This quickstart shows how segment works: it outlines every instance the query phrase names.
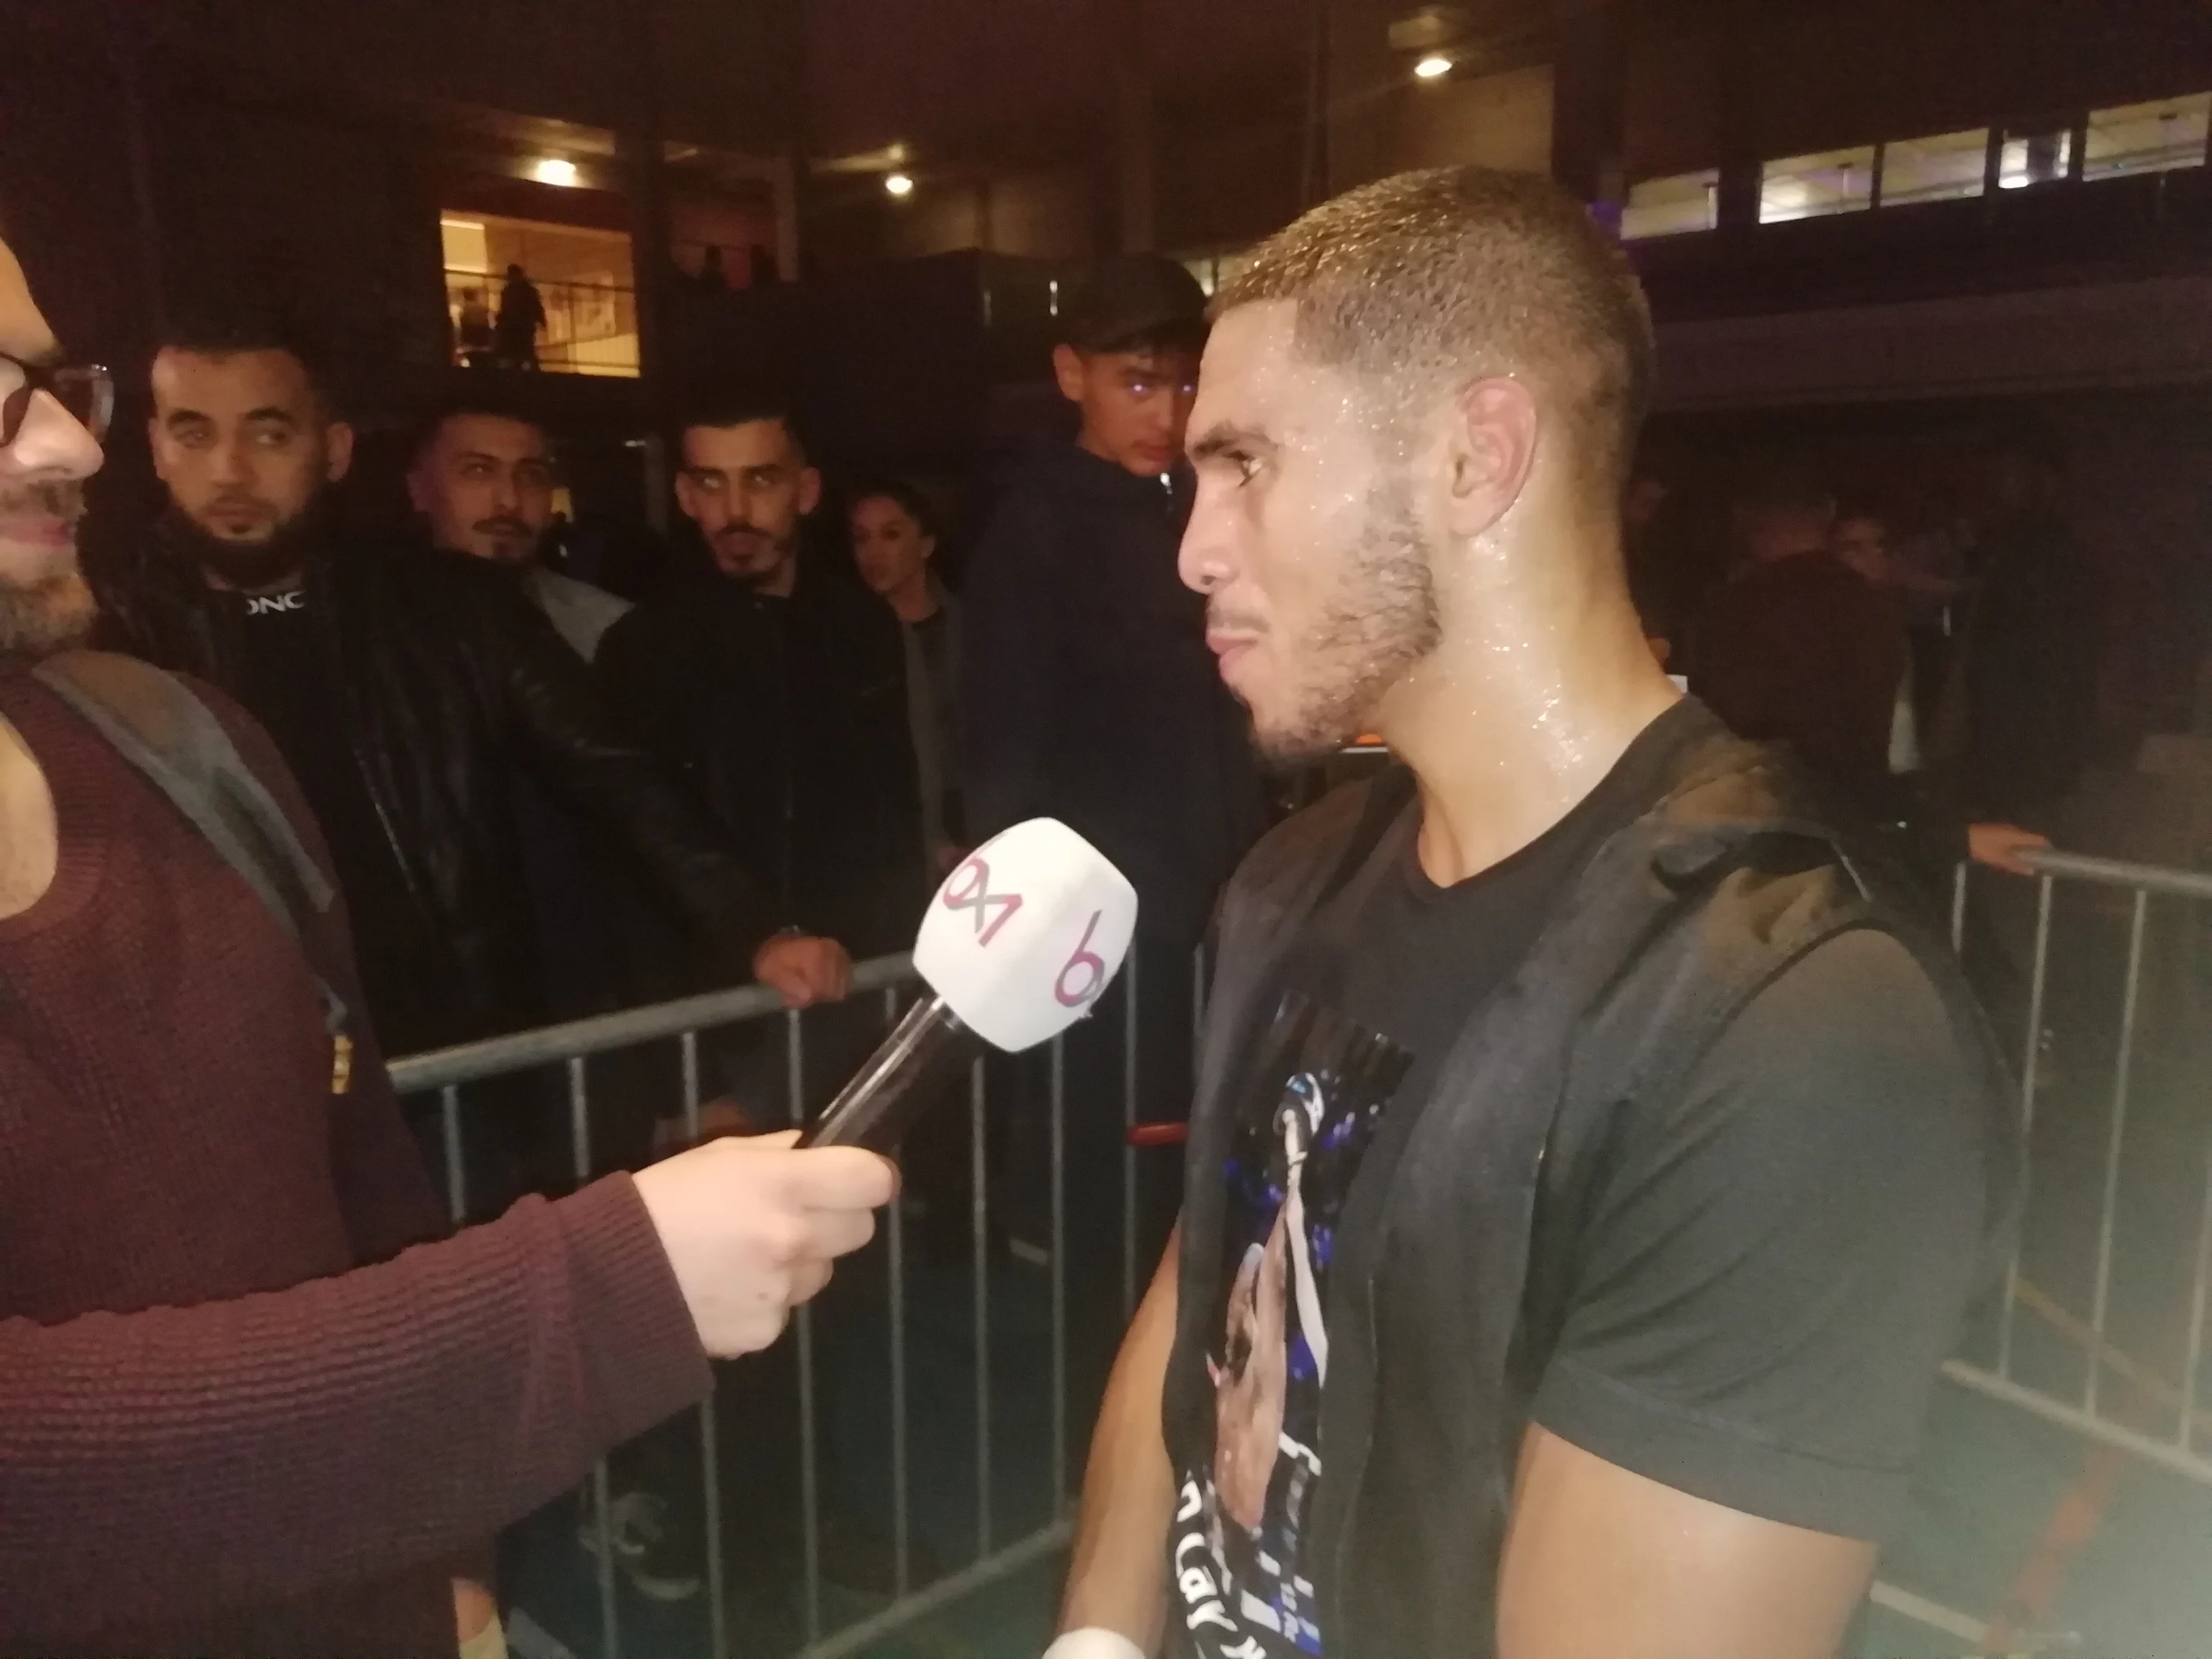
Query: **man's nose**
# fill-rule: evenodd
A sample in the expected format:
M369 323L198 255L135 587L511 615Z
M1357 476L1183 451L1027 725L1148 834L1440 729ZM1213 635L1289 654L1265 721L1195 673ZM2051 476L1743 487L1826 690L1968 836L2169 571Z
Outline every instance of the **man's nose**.
M247 440L242 435L231 441L215 444L212 452L212 475L214 482L224 485L251 483L252 474L246 451Z
M99 471L105 459L101 447L88 428L48 392L35 392L14 442L0 453L0 465L19 477L56 481L85 479Z
M493 506L496 516L516 516L520 507L519 490L513 473L501 471L495 474L493 481Z
M1178 574L1184 585L1202 594L1210 594L1227 583L1232 569L1225 510L1214 500L1215 492L1201 483L1178 553Z

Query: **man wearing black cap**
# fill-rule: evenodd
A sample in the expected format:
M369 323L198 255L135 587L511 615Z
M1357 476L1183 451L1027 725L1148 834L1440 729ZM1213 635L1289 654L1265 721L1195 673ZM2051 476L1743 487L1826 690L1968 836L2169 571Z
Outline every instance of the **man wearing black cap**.
M1179 583L1175 565L1191 497L1182 448L1206 326L1204 294L1185 269L1146 255L1103 264L1062 314L1065 333L1054 357L1060 392L1081 413L1077 441L1041 447L1006 495L975 554L964 596L963 684L966 785L971 830L979 840L1030 816L1053 815L1085 836L1128 875L1141 896L1137 963L1144 1018L1141 1115L1180 1116L1187 1104L1190 960L1219 888L1259 830L1260 787L1242 715L1224 691L1204 640L1204 603ZM1109 1099L1071 1099L1067 1169L1103 1169L1119 1183L1119 1055L1068 1073L1106 1072ZM1072 1186L1073 1229L1119 1236L1118 1184L1099 1212Z

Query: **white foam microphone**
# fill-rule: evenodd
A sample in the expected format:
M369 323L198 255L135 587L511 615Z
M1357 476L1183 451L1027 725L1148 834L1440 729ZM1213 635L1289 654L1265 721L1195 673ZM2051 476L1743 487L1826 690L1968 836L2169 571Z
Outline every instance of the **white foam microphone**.
M914 951L914 966L928 990L799 1140L802 1146L858 1146L888 1152L931 1098L949 1060L971 1049L975 1037L1005 1052L1020 1052L1047 1042L1085 1017L1117 974L1129 950L1137 917L1138 896L1127 878L1082 836L1054 819L1039 818L1015 825L981 847L949 877L928 906Z

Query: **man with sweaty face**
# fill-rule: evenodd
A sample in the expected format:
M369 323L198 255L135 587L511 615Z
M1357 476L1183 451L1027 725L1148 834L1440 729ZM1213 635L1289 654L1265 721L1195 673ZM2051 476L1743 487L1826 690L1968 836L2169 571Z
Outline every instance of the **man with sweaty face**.
M1835 1650L1901 1507L1921 1416L2007 1198L2014 1151L1994 1054L1953 965L1852 823L1835 817L1785 755L1739 740L1671 685L1644 643L1624 575L1618 503L1654 368L1651 323L1629 265L1578 204L1539 179L1468 167L1408 174L1352 191L1283 231L1218 295L1189 443L1200 483L1180 568L1208 603L1209 640L1267 752L1296 760L1379 732L1399 764L1292 818L1255 850L1225 895L1179 1236L1127 1339L1094 1445L1056 1656L1328 1654L1330 1659L1823 1659ZM1329 1245L1327 1373L1309 1382L1322 1431L1288 1550L1250 1568L1209 1563L1217 1405L1205 1360L1224 1305L1225 1184L1247 1101L1276 1102L1255 1037L1290 994L1329 1008L1412 1055L1356 1163ZM1300 1592L1295 1624L1267 1583Z
M167 505L129 568L106 573L102 599L113 642L150 661L211 682L244 703L276 739L331 841L341 884L361 925L359 952L369 1009L387 1049L405 1054L529 1027L547 1018L544 988L511 804L514 776L526 774L557 805L605 833L665 905L726 964L724 984L753 971L796 1006L842 995L850 966L834 942L779 936L780 918L731 850L682 799L658 763L617 733L584 665L500 574L451 555L356 545L334 525L331 493L349 468L354 439L302 346L258 318L232 318L175 331L154 359L149 438ZM471 1190L493 1204L567 1166L559 1147L526 1146L520 1110L505 1129L472 1115Z

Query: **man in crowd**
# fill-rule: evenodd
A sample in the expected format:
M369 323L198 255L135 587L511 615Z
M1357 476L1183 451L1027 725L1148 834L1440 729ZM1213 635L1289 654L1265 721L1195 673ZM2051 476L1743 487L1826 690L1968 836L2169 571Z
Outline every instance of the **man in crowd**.
M1897 1519L1922 1416L2001 1204L2012 1149L1993 1056L1955 970L1785 757L1743 743L1671 687L1642 639L1622 570L1619 494L1653 369L1652 328L1632 272L1579 205L1537 178L1468 168L1403 175L1326 204L1262 248L1222 293L1192 428L1199 494L1181 568L1209 601L1209 637L1267 751L1303 760L1372 730L1404 764L1284 824L1243 866L1224 899L1181 1233L1125 1345L1092 1455L1058 1655L1188 1654L1828 1658L1867 1587L1878 1540ZM1275 1447L1244 1437L1224 1464L1218 1425L1261 1365ZM1305 1229L1315 1286L1268 1265L1278 1224Z
M1733 578L1710 595L1692 627L1687 665L1692 690L1740 736L1788 743L1807 765L1873 811L1886 809L1891 800L1889 757L1897 696L1905 677L1908 653L1902 614L1894 601L1838 559L1831 544L1838 507L1832 491L1807 468L1782 464L1755 481L1737 501L1734 520L1746 562Z
M1092 842L1129 877L1140 896L1140 966L1185 994L1188 951L1202 933L1220 885L1260 828L1258 777L1239 717L1215 678L1203 644L1202 605L1176 580L1175 549L1190 507L1182 447L1205 328L1203 293L1182 265L1146 255L1105 264L1073 298L1054 358L1060 390L1080 417L1076 441L1042 446L1009 489L977 548L964 588L964 733L971 829L979 841L1030 816L1056 816Z
M349 469L353 437L297 346L252 320L173 333L155 359L150 441L168 506L129 568L107 573L101 602L114 641L153 663L207 680L234 696L268 728L327 834L359 937L364 990L382 1041L402 1054L527 1027L544 1019L544 988L511 801L514 775L526 770L559 803L604 830L725 965L724 983L751 970L797 1005L843 994L850 964L832 941L777 935L782 917L647 754L619 738L583 665L497 570L427 551L355 547L332 529L330 492ZM495 1201L566 1170L566 1160L515 1118L496 1131L478 1114L479 1137L468 1149L471 1188Z
M926 894L915 769L906 720L903 647L895 617L855 582L838 579L801 555L803 527L822 501L822 475L810 462L787 406L739 392L699 402L678 424L677 502L704 541L706 563L663 599L637 608L609 631L598 658L601 679L635 734L690 782L696 798L733 842L783 917L810 931L836 937L863 957L910 947Z
M548 434L537 420L495 401L476 398L449 403L426 422L416 441L406 482L410 501L424 521L432 546L483 560L514 573L566 642L588 662L595 657L602 636L630 607L626 601L545 564L546 538L553 523L556 476Z
M850 497L849 520L854 562L865 584L881 598L898 620L905 645L907 702L922 808L924 840L933 873L948 873L966 847L959 763L958 704L959 608L935 568L941 539L936 508L920 489L902 479L886 478L859 487Z
M764 1347L892 1193L889 1170L864 1155L718 1144L550 1203L533 1199L459 1238L407 1249L439 1231L440 1207L400 1120L370 1024L346 1017L341 1048L317 982L358 1008L343 904L302 905L287 922L95 722L37 674L101 660L71 653L94 617L73 540L107 404L104 371L66 368L10 251L0 244L0 1178L9 1195L0 1285L0 1629L22 1651L114 1654L436 1655L457 1645L449 1564L504 1522L574 1484L611 1446L707 1396L708 1359ZM137 665L105 665L211 720L234 768L270 792L280 834L326 883L331 861L274 746L228 700Z
M1140 898L1137 935L1121 993L1138 1001L1138 1114L1146 1121L1180 1117L1188 1108L1193 963L1222 884L1260 830L1264 809L1258 774L1241 718L1219 684L1204 646L1202 604L1176 580L1174 554L1190 507L1190 475L1181 454L1206 327L1204 296L1187 270L1166 258L1140 255L1105 263L1071 295L1054 362L1060 391L1079 416L1076 440L1042 444L1011 485L978 546L963 588L963 738L969 832L979 842L1028 817L1054 816L1090 840L1131 879ZM1124 1011L1110 1008L1075 1034L1066 1106L1070 1276L1079 1319L1073 1340L1077 1433L1109 1364L1121 1309ZM1036 1213L1010 1212L1018 1249L1046 1237L1042 1104L1017 1117L1009 1149L1016 1205L1032 1194ZM1163 1242L1177 1204L1174 1164L1147 1161L1139 1171L1139 1253L1148 1261Z

